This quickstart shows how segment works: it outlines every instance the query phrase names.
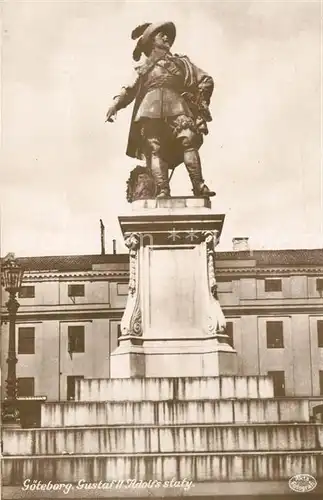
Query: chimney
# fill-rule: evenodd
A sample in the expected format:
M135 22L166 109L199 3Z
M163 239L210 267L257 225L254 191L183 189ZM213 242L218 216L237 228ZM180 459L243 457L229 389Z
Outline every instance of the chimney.
M250 250L249 243L249 238L247 237L236 237L232 239L233 246L233 250L236 251L248 251Z
M115 255L117 253L116 250L116 241L117 240L113 239L113 254Z
M101 255L105 255L105 227L103 223L102 219L100 219L100 227L101 245Z

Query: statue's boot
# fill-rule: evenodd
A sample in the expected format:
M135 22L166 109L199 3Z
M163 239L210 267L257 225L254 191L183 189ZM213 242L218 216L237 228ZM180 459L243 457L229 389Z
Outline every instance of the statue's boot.
M202 175L201 163L199 154L196 149L186 149L184 152L184 162L190 177L192 183L193 191L194 196L209 197L215 196L215 192L210 190L204 182Z
M170 193L168 189L168 192L166 189L162 189L159 194L157 194L156 198L168 198L170 197Z
M165 198L170 197L170 190L168 176L168 168L167 163L158 156L152 154L151 158L150 165L153 177L156 185L157 191L157 198Z

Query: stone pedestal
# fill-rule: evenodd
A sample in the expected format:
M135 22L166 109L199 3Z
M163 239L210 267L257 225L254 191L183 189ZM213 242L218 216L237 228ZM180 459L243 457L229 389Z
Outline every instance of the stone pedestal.
M210 201L204 198L172 198L156 200L140 200L132 204L133 214L118 218L130 253L130 275L128 300L121 324L120 346L111 354L111 378L148 377L176 377L195 376L234 375L237 371L236 353L227 342L225 331L225 320L218 300L215 273L215 248L219 241L225 216L212 213Z

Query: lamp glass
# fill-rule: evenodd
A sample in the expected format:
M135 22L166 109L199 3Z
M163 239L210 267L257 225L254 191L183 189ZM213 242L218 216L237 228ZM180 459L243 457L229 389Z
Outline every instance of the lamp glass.
M19 265L15 260L8 261L10 262L5 262L2 268L2 272L3 284L6 290L10 293L14 293L18 292L18 291L21 286L23 275L24 274L22 269Z

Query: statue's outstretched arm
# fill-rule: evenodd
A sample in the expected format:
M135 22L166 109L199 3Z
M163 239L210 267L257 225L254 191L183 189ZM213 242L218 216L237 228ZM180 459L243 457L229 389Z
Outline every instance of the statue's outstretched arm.
M139 80L139 76L137 75L130 84L122 87L120 93L113 98L113 102L107 112L106 117L106 121L113 122L113 118L119 110L124 108L128 106L135 98L137 93Z

